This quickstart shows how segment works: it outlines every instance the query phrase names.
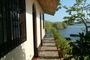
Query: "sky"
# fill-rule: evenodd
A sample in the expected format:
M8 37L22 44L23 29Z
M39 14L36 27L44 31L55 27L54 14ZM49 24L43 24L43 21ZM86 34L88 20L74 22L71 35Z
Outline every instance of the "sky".
M63 9L60 9L57 11L56 12L53 17L53 15L51 15L45 14L45 20L47 20L53 22L59 22L64 21L63 17L66 16L68 16L68 13L66 13L66 9L62 8ZM61 4L63 5L72 6L75 2L75 0L60 0ZM90 0L87 1L90 3Z

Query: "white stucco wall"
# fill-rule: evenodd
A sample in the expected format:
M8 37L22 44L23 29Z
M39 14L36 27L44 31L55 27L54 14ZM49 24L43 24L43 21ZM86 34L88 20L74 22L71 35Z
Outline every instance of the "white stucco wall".
M33 23L32 12L32 8L33 2L35 5L37 14L36 12L37 16L37 19L36 17L37 23L37 35L38 33L37 38L37 46L38 48L41 42L40 37L40 13L44 14L43 13L43 12L38 2L36 1L38 0L26 0L26 28L27 36L27 40L23 43L10 52L6 55L0 59L1 60L31 60L34 55L34 48L33 44L34 46L33 41L34 41L33 38L33 25L32 21ZM43 29L42 30L42 39L44 37L45 33L44 29ZM42 21L42 26L43 24L43 19ZM42 15L42 17L43 17L43 16ZM43 28L43 25L42 27Z

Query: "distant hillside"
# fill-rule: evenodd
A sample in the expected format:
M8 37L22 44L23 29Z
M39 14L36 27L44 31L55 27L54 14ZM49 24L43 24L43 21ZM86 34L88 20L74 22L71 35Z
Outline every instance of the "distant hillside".
M61 29L67 28L67 24L64 22L53 22L45 20L45 31L50 31L52 28Z

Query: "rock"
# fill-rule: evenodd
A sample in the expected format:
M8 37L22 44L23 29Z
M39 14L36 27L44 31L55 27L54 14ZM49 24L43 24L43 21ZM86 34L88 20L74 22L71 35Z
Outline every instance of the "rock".
M70 36L76 37L80 36L77 34L70 34Z
M71 40L71 38L69 37L64 38L67 40Z
M68 43L71 45L69 46L71 46L79 48L77 44L73 42Z

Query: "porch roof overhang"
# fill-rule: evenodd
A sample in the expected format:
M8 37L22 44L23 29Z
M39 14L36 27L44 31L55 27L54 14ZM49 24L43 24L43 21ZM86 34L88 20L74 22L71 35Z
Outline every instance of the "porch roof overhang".
M38 0L38 1L42 8L45 14L46 13L52 15L54 15L57 7L59 3L60 0Z

